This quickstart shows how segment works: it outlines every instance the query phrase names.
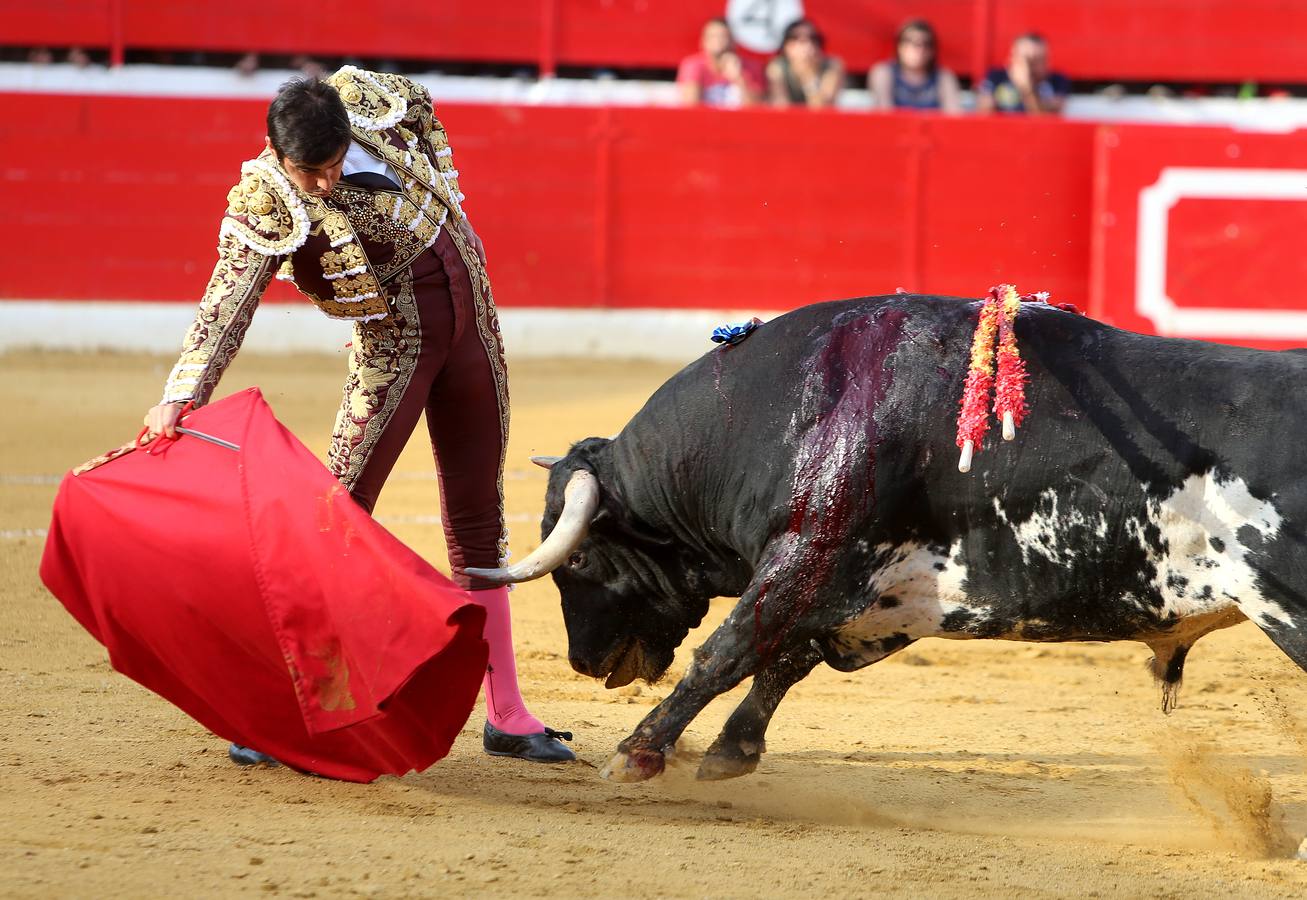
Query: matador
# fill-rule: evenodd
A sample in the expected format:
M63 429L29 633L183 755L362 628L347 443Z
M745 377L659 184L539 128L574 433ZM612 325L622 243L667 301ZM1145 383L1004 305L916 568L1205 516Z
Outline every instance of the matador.
M518 689L506 589L465 575L463 568L498 566L507 554L502 478L510 416L506 364L481 241L468 221L449 142L425 88L403 77L345 66L325 80L300 79L283 86L269 108L266 148L259 156L244 163L220 227L218 261L159 404L145 418L151 430L172 436L184 404L203 405L237 352L262 294L273 277L290 282L326 315L355 323L349 368L328 454L328 466L359 504L369 510L424 411L438 471L442 518L454 580L487 610L485 636L491 651L483 683L487 716L482 740L487 753L545 762L575 759L560 739L571 736L546 727L528 711ZM233 745L229 754L239 765L273 761L256 749Z

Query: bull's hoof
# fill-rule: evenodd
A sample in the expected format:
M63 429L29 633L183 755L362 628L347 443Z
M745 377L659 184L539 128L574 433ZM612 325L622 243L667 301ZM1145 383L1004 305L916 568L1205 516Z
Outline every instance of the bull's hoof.
M619 751L600 772L601 777L611 781L627 783L647 780L662 773L665 766L665 759L663 754L653 750Z
M696 776L699 781L723 780L748 775L755 771L760 761L764 746L762 741L730 740L720 735L702 759Z
M750 774L755 771L760 761L760 756L736 755L710 752L702 759L696 775L696 779L707 781L725 780Z

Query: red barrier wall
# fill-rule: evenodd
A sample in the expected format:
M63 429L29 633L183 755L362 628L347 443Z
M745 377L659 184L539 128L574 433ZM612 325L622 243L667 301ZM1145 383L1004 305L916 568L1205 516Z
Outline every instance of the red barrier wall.
M118 23L120 19L119 2L111 0L0 0L0 22L5 22L0 32L0 44L15 46L50 46L61 47L80 46L96 48L110 47L119 38Z
M1307 132L1282 135L1177 126L1104 126L1053 119L965 118L762 110L723 114L709 110L448 105L439 110L453 138L470 212L489 249L497 296L504 306L783 309L825 299L908 290L973 296L1004 280L1084 306L1098 318L1137 330L1275 346L1307 344L1307 262L1299 251L1307 213ZM207 279L227 190L262 143L264 102L17 94L0 99L0 298L195 300ZM272 299L295 297L278 283Z
M477 3L371 0L362 16L356 2L320 0L307 9L293 0L230 0L212 5L161 0L0 0L0 43L11 45L89 46L123 48L301 53L535 64L548 73L558 65L671 67L696 48L702 22L726 9L723 0L691 0L674 4L632 0L483 0ZM1281 0L965 0L807 0L806 9L828 36L830 49L858 72L891 55L893 31L907 18L920 15L933 23L941 35L943 64L972 76L1004 61L1013 36L1035 29L1049 36L1055 67L1078 79L1221 82L1246 80L1307 83L1307 55L1302 52L1302 35L1307 33L1307 5Z
M557 306L786 308L822 299L907 289L973 295L1004 279L1083 304L1088 282L1092 125L1049 120L975 119L756 111L723 115L714 111L449 105L439 110L451 134L472 218L488 244L498 300L506 305ZM218 222L241 162L261 148L266 102L0 94L0 297L175 300L198 297L212 263Z
M1219 128L1103 127L1096 136L1095 246L1090 313L1131 329L1185 337L1218 339L1264 347L1307 346L1307 259L1300 250L1307 225L1307 131L1284 135L1248 134Z
M1303 34L1307 32L1307 5L1279 0L1129 0L994 0L991 58L1002 60L1013 37L1034 29L1048 36L1055 66L1075 78L1109 80L1162 80L1208 82L1236 81L1307 82L1307 59L1301 51Z

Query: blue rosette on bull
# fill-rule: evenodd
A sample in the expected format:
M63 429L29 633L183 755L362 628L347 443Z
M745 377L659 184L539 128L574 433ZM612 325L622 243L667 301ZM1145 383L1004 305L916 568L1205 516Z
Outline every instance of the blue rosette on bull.
M735 346L743 341L764 322L757 317L752 317L749 321L737 324L728 324L715 328L710 337L711 342L725 345L727 347Z

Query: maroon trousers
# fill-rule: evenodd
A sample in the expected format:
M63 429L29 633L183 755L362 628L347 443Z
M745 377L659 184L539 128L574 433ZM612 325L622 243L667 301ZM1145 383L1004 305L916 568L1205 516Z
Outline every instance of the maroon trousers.
M464 589L488 589L496 586L461 574L462 567L493 567L500 564L500 542L504 535L501 476L507 421L507 395L499 386L492 358L503 368L497 344L489 346L483 326L490 324L497 335L493 309L477 303L472 277L448 231L443 229L436 243L411 263L409 277L390 287L392 314L358 328L342 414L333 443L330 464L359 504L371 511L396 461L424 411L439 478L442 520L455 582ZM342 427L355 437L342 443Z

